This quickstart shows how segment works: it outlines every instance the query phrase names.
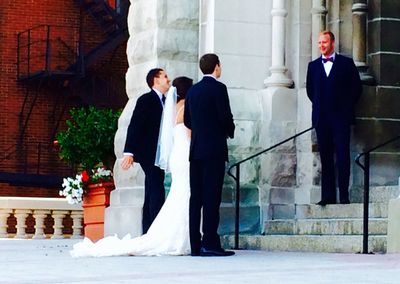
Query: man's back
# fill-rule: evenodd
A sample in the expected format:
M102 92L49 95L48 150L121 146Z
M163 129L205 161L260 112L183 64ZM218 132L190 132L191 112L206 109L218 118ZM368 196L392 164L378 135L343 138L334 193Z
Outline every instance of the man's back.
M185 116L185 124L192 129L192 138L190 159L223 159L227 160L227 150L226 137L233 137L234 127L226 86L212 77L206 76L189 90L186 101Z

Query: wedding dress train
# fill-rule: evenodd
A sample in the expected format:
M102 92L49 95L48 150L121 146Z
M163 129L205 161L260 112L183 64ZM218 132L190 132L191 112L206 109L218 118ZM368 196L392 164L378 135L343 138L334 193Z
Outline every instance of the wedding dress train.
M188 162L190 141L185 127L182 122L174 126L174 140L170 158L170 165L172 181L169 194L162 208L146 234L132 239L128 234L122 240L115 236L106 237L95 243L86 238L82 242L75 244L71 254L74 257L78 257L91 256L95 257L125 255L149 256L168 255L186 255L190 253L189 227L189 202L190 194L189 171L189 160Z

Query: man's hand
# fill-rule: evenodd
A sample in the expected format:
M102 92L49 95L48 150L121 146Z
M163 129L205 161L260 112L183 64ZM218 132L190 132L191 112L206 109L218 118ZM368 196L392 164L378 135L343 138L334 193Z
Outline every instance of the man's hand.
M133 166L134 162L134 160L133 156L127 155L125 155L121 163L122 169L126 170L130 168L129 167Z

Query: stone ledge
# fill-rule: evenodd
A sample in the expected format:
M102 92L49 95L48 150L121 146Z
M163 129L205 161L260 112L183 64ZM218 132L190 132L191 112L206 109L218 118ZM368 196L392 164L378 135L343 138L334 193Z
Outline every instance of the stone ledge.
M65 198L46 198L24 197L0 197L0 208L5 209L37 209L60 210L83 210L81 204L69 204Z

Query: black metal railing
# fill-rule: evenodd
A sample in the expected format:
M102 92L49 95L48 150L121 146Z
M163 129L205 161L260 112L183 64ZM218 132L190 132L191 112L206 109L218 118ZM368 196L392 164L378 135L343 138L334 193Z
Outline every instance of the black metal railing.
M298 137L312 130L314 128L312 127L309 128L290 137L270 147L252 155L231 165L228 170L228 175L232 177L235 181L236 185L235 211L235 232L234 249L239 249L239 225L240 205L239 207L240 199L240 165L243 163L274 149L281 145ZM231 170L236 167L236 176L231 173Z
M59 154L59 150L57 144L42 142L22 142L14 145L10 145L0 156L0 172L5 173L13 173L35 175L69 175L75 172L75 169L60 161Z
M79 28L70 26L44 25L39 25L21 32L17 34L17 79L23 79L30 78L37 75L49 74L59 72L66 72L72 62L78 62L82 60L79 45Z
M400 139L400 135L388 140L372 148L357 155L355 161L358 166L364 171L364 190L363 197L364 195L363 210L363 248L362 253L367 255L368 251L368 240L369 230L368 226L369 216L369 198L370 176L370 153L391 143ZM364 156L364 164L361 164L360 159Z
M101 27L106 34L111 34L116 32L121 31L127 28L127 16L130 4L130 0L79 0L80 5L84 7L88 14L90 14L98 25Z

